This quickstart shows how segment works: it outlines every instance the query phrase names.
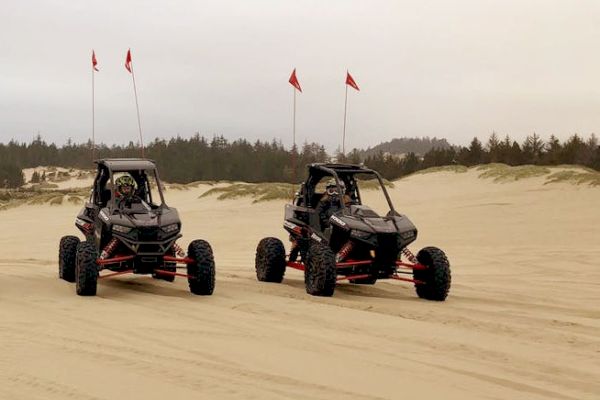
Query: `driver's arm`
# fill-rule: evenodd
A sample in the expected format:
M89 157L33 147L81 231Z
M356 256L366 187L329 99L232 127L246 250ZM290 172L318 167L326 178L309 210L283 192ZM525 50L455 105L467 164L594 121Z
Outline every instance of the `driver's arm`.
M324 194L319 201L316 208L316 212L319 217L321 224L323 224L328 219L327 215L327 211L330 205L329 196L326 194Z
M345 207L349 207L353 202L352 198L348 194L344 194L343 199L344 205Z

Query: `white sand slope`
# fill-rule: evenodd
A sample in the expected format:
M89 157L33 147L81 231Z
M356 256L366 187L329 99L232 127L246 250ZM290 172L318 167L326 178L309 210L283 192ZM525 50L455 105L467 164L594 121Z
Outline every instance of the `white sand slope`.
M254 273L254 250L261 237L271 235L286 239L282 226L283 201L252 204L250 199L216 201L214 197L197 198L208 186L186 191L167 191L168 204L178 207L184 220L184 244L195 238L209 239L214 249L218 270L216 291L212 297L191 296L183 278L171 284L146 277L123 277L100 282L96 298L76 297L73 285L57 279L57 249L60 236L76 232L73 223L79 207L69 204L58 206L25 206L0 212L0 399L400 399L600 399L600 188L562 184L543 185L542 177L501 184L477 178L477 172L441 173L413 176L398 182L391 193L398 210L410 216L420 230L413 251L430 244L445 249L453 266L453 287L446 303L419 301L410 285L384 281L372 286L339 285L333 298L316 298L305 294L301 273L289 270L282 284L257 283Z
M23 186L27 188L32 186L31 180L34 172L37 172L39 175L46 174L47 178L46 183L52 185L52 188L61 190L66 189L71 189L91 187L93 183L93 171L85 171L77 169L68 169L60 167L52 167L41 166L34 168L27 168L23 170L23 173L26 184ZM55 179L54 175L58 173L66 175L59 179Z

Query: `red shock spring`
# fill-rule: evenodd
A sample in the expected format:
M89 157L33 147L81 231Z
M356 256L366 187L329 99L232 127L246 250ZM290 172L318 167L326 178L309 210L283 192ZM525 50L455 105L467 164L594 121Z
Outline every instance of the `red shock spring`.
M418 261L414 255L408 248L404 248L403 250L402 248L402 254L404 254L410 262L417 264L418 262Z
M105 259L109 257L114 251L118 245L119 241L117 238L112 238L103 250L100 256L100 259Z
M87 235L91 235L93 232L92 224L88 223L85 223L82 227Z
M176 243L174 243L173 246L173 250L175 251L176 255L183 258L184 256L185 258L185 253L181 247Z
M344 260L349 254L352 250L354 245L352 241L348 241L340 250L337 254L336 257L336 262L340 262Z

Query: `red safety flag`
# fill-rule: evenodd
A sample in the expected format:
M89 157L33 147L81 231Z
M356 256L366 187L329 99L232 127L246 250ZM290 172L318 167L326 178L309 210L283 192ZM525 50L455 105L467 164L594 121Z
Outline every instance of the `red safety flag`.
M93 68L95 71L99 71L99 69L97 67L97 60L95 55L95 51L93 49L92 58L92 64Z
M358 86L353 78L349 73L347 70L346 85L352 86L351 87L358 91L360 91L359 87Z
M132 72L131 65L132 59L130 49L129 49L126 56L125 67L131 74Z
M289 79L289 83L293 86L299 91L302 92L302 90L298 80L296 76L296 70L295 67Z

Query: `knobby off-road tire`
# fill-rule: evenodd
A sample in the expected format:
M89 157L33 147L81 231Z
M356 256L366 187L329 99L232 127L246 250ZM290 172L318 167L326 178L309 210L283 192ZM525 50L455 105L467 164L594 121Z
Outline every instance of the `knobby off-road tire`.
M436 247L426 247L419 251L416 257L419 263L428 267L426 270L414 270L413 275L414 279L424 282L423 284L415 284L415 288L418 296L424 299L438 301L444 301L448 295L451 284L451 277L450 264L444 252Z
M59 248L59 278L69 282L75 282L76 257L77 253L77 247L80 242L79 238L75 236L65 236L61 238Z
M261 240L257 247L255 259L255 266L257 278L259 281L281 283L286 269L285 250L283 243L278 238L268 237Z
M215 264L212 249L209 243L203 240L195 240L190 243L188 247L188 257L195 261L187 265L188 282L191 293L198 295L212 295L215 287Z
M329 247L316 243L311 245L307 254L307 261L305 264L305 284L307 293L316 296L332 296L335 290L337 273L336 268L335 255Z
M99 272L99 267L97 263L98 254L95 245L89 242L82 242L77 246L76 269L75 273L76 277L76 293L81 296L92 296L96 295L97 289L97 283Z

